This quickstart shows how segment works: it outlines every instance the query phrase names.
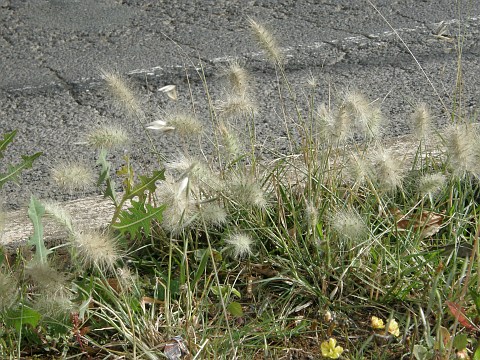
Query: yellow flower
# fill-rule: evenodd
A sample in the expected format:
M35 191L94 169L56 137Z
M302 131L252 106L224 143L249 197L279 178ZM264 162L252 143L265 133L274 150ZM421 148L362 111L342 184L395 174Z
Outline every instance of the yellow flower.
M325 357L332 359L338 359L343 352L344 351L343 347L339 346L336 346L336 340L332 338L329 339L329 340L322 342L321 347L322 356Z
M397 320L391 319L388 325L388 332L393 335L397 337L401 336L400 335L400 332L398 323L395 321Z
M371 327L374 329L384 329L385 327L383 320L375 316L372 316L371 319Z

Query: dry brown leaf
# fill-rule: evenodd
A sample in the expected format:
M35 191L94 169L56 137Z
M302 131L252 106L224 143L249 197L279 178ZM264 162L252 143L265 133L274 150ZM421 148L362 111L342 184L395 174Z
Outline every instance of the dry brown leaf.
M429 237L439 232L444 225L445 216L444 212L440 213L429 211L423 211L419 214L413 214L403 215L399 209L392 209L391 212L395 219L397 227L397 230L404 231L410 229L412 229L416 231L420 229L422 238Z

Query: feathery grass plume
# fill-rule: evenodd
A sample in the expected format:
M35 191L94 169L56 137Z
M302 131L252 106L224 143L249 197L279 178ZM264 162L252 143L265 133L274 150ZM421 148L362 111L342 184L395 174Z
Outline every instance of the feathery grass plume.
M468 172L477 175L480 173L480 168L478 142L479 138L478 133L474 127L470 124L454 124L447 129L445 135L445 140L448 156L448 163L455 176L462 177Z
M137 96L131 88L131 87L127 82L120 74L106 71L102 70L101 72L102 76L106 83L117 104L130 115L140 115L142 111Z
M207 224L212 226L219 227L223 225L227 222L227 213L224 208L215 202L206 202L201 205L200 210L203 219Z
M391 192L402 187L404 175L403 161L399 159L399 155L394 155L390 149L386 149L382 147L378 147L373 157L372 171L376 178L377 183L379 186L381 191L386 192Z
M351 153L347 162L347 164L343 169L343 173L348 180L353 181L357 185L363 185L368 182L371 177L372 171L369 163L366 158L360 155L353 153Z
M309 87L314 90L315 89L317 88L318 84L318 79L312 74L310 74L306 79L306 83L308 86Z
M114 269L116 263L121 257L121 252L117 240L109 234L98 230L90 229L86 229L82 231L78 231L73 235L72 244L75 250L74 256L82 265L94 267L102 271L106 271Z
M416 108L411 118L413 126L414 134L419 140L429 135L430 130L432 121L431 115L428 106L424 103L419 103Z
M51 172L52 178L61 189L68 191L84 191L95 185L95 177L91 168L81 162L65 161L54 166Z
M225 72L225 74L232 90L236 95L243 96L247 93L248 88L249 76L247 72L237 61L229 62L229 65Z
M418 181L417 188L418 193L422 196L428 196L432 198L440 192L444 187L446 183L447 179L445 175L441 173L434 173L432 174L426 174L421 177Z
M340 108L335 114L324 103L317 109L317 116L319 128L319 132L322 140L327 141L333 141L337 143L342 143L348 140L352 134L352 122L350 117L344 108Z
M103 149L112 150L120 147L126 144L129 140L128 134L119 126L115 125L103 125L93 130L88 135L87 133L86 141L88 145L96 149Z
M238 118L252 116L256 115L257 111L256 104L252 101L248 95L233 95L231 94L226 96L224 100L218 101L215 106L220 116L224 118Z
M281 65L283 61L283 55L275 39L272 35L263 25L258 23L249 17L248 21L249 25L254 37L258 44L263 50L267 58L275 65Z
M16 304L18 299L19 291L19 285L17 279L11 274L5 272L5 269L0 269L0 312L7 310Z
M227 188L224 193L224 197L247 209L254 207L259 208L265 208L267 204L266 196L265 192L257 182L254 177L249 177L243 174L233 174L233 176L227 180Z
M201 134L203 129L202 125L196 116L185 111L175 111L175 112L166 113L165 122L166 127L173 127L174 131L181 137L187 139L191 137L197 136Z
M241 142L236 133L231 127L227 125L223 122L220 122L217 128L220 135L220 140L222 147L225 150L225 154L229 160L233 160L237 158L241 154L242 150Z
M53 294L49 293L40 293L36 298L33 304L34 309L45 317L46 316L54 319L63 320L68 318L74 308L74 305L69 294L65 293L57 293Z
M305 215L307 223L308 228L313 228L317 226L319 218L318 210L316 205L311 201L306 201L305 210Z
M382 118L380 107L370 103L366 97L358 91L354 90L345 92L343 107L349 115L353 117L365 137L370 138L376 138L379 134Z
M25 273L32 281L35 286L44 294L61 294L66 292L66 275L58 271L49 264L36 261L31 261L25 268Z
M209 167L206 163L193 157L187 156L181 154L174 159L169 161L165 164L165 168L172 174L179 177L182 177L188 174L189 179L197 185L202 185L202 190L210 189L217 190L222 186L221 181L218 177Z
M51 201L42 201L43 206L44 204L46 214L51 216L60 224L64 226L73 234L73 228L72 219L68 211L59 204Z
M117 279L119 287L119 292L124 293L132 293L137 286L139 280L137 275L133 273L128 267L124 266L123 268L119 268L115 270L116 279Z
M230 246L234 259L240 260L252 254L252 248L253 242L252 238L248 235L243 233L236 233L231 235L224 241Z
M192 224L197 219L197 213L194 199L192 199L193 188L193 183L189 183L189 178L185 177L178 181L174 181L170 174L166 174L166 179L159 184L156 191L156 196L158 201L167 206L162 215L162 226L168 231L174 234L178 234L184 229Z
M330 223L332 229L338 237L343 240L351 240L357 242L361 241L367 238L369 233L368 228L364 220L357 211L351 208L344 208L340 209L335 209L329 219Z

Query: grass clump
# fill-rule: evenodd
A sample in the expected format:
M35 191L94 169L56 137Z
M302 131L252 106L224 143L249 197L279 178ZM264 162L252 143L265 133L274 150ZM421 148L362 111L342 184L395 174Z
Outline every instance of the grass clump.
M256 136L256 110L250 100L248 71L234 62L226 72L228 87L224 100L207 99L211 123L201 124L194 108L147 123L130 87L116 76L105 74L105 78L124 110L136 116L151 138L176 132L184 146L182 155L159 163L160 171L139 175L127 157L116 175L122 180L123 194L117 194L108 154L119 141L110 139L112 132L94 132L86 138L99 152L99 186L115 208L109 230L79 229L72 217L57 205L32 199L29 214L34 224L33 251L4 262L0 274L1 350L6 357L30 355L35 351L54 356L119 357L144 359L171 358L351 358L453 358L480 351L473 333L478 330L480 288L478 276L478 134L468 118L460 118L438 137L431 129L431 113L423 103L409 113L415 133L408 149L396 149L382 134L384 119L379 105L356 90L347 92L325 105L311 93L302 106L284 70L284 59L272 35L259 23L248 20L254 36L279 74L277 84L291 152L285 153L259 146ZM43 241L42 214L52 215L69 233L64 243L48 249ZM176 103L179 93L173 85L161 89ZM271 155L266 160L257 157L260 150ZM202 71L198 73L209 95ZM54 339L46 346L44 339Z

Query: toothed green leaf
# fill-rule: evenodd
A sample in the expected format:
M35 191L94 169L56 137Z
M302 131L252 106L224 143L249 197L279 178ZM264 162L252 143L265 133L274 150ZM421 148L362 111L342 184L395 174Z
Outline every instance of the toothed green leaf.
M39 152L35 154L30 156L24 156L26 155L21 156L22 160L20 164L14 166L12 165L8 165L6 173L0 173L0 188L8 181L18 181L19 175L23 170L31 168L35 159L36 159L43 154Z
M41 318L41 314L38 312L24 305L21 305L20 308L12 310L8 312L8 316L6 317L7 321L6 321L8 325L14 327L19 333L23 325L31 325L33 329L37 326Z
M164 170L155 171L151 177L139 175L140 183L133 187L132 191L127 195L130 200L132 198L138 195L141 199L144 195L144 192L147 191L151 193L155 192L156 186L156 181L165 179Z
M147 203L131 200L131 207L121 212L118 217L118 221L112 225L113 228L119 231L123 234L128 233L133 237L140 236L143 228L143 230L146 236L150 235L151 222L154 220L161 221L163 212L166 206L155 207Z
M14 137L16 136L17 130L12 131L12 132L4 134L4 137L2 141L0 141L0 159L4 157L4 154L3 154L8 145L12 142Z

